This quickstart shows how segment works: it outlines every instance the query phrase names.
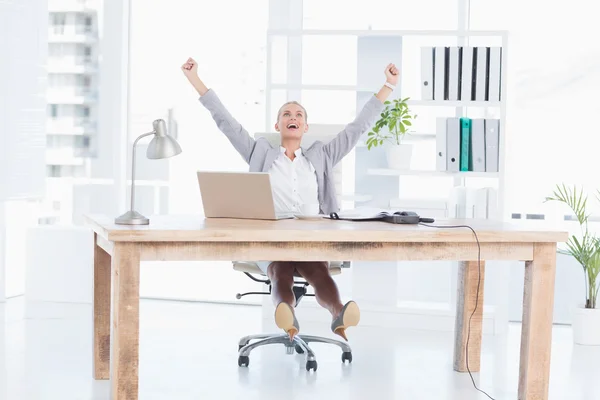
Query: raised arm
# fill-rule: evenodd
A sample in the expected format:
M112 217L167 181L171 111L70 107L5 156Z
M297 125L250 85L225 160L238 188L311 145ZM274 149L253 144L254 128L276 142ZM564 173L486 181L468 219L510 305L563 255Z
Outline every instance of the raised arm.
M219 130L225 134L225 135L248 164L250 161L250 157L253 151L256 142L237 120L233 118L226 108L221 102L214 90L208 89L201 79L199 78L197 69L198 65L196 61L190 58L180 67L184 74L191 84L196 90L200 96L200 101L209 111Z
M384 103L391 93L394 90L384 84L376 95L369 99L354 120L345 127L337 136L324 146L324 151L331 159L334 166L354 148L360 138L360 136L370 128L385 107ZM386 83L394 87L397 83L399 71L394 64L388 64L385 69Z

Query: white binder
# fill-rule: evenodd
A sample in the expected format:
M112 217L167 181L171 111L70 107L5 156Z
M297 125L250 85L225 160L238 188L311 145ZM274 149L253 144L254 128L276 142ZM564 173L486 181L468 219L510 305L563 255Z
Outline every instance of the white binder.
M454 218L463 219L472 217L472 213L470 213L467 205L468 189L463 186L456 186L451 189L450 192L448 204L448 218Z
M446 126L447 122L445 117L438 117L436 120L436 171L447 171L447 160L446 156L447 152L446 137Z
M445 56L445 47L438 47L440 46L434 48L434 100L441 101L445 100L445 67L446 63Z
M497 191L494 187L483 188L486 190L487 209L487 213L486 218L494 220L499 218L498 211L498 200Z
M494 188L488 187L482 188L470 188L467 194L467 215L469 215L473 218L480 219L494 219L497 209L496 205L495 192Z
M430 46L421 47L421 100L433 100L433 96L434 82L433 78L434 70L434 48Z
M449 47L448 68L448 100L455 101L459 100L459 86L460 82L459 59L459 47Z
M488 101L500 101L501 97L501 67L502 47L491 47L489 54L489 88Z
M487 47L476 47L474 56L475 58L476 71L475 72L475 101L486 101L486 91L487 87L486 83L487 79Z
M461 54L462 61L461 62L461 90L460 101L472 101L472 81L474 76L473 73L473 47L462 47Z
M471 145L472 167L473 172L485 172L485 126L484 119L480 118L475 118L471 120Z
M485 158L486 172L499 172L499 119L485 119Z
M447 118L447 136L446 140L447 152L446 156L447 158L447 171L454 172L459 172L460 156L460 144L461 140L460 131L460 118Z

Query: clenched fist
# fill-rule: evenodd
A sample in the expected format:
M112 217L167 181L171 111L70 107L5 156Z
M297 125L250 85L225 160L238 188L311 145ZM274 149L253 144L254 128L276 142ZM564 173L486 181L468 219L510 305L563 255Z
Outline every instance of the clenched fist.
M391 63L386 66L385 71L386 81L395 86L396 85L398 80L399 72L398 68L392 63Z
M191 80L191 78L199 76L198 75L198 66L195 60L190 57L181 67L182 70L184 74L187 78Z
M198 75L198 65L196 61L190 57L181 67L181 69L186 77L192 85L201 96L205 94L208 90L208 89L201 80Z

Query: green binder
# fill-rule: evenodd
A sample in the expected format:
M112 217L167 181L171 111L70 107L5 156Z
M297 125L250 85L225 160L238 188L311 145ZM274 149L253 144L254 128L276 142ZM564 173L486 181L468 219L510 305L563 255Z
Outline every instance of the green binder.
M462 117L460 120L460 127L461 125L460 134L461 139L460 154L460 171L468 171L472 170L472 164L470 151L471 133L471 118Z

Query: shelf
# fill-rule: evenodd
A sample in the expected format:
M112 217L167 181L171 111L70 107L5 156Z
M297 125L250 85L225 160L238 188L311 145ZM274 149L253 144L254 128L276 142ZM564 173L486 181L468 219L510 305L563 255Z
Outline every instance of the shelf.
M454 107L500 107L502 102L498 101L460 101L438 100L408 100L406 104L417 106L431 106Z
M290 90L331 90L354 91L368 91L366 90L361 90L355 85L338 85L316 84L271 84L269 89ZM373 90L368 90L371 92L376 92Z
M448 36L471 37L477 37L490 36L501 37L507 35L508 31L504 30L495 31L489 30L469 30L465 31L455 30L372 30L368 29L356 30L326 30L308 29L304 30L300 29L272 29L267 31L267 36L295 36L308 35L331 36L358 36L362 37L369 36Z
M368 175L391 176L417 176L440 177L467 177L471 178L475 177L484 178L496 178L500 175L496 172L474 172L470 171L456 172L439 171L431 170L432 171L424 170L405 170L383 169L368 169Z
M341 85L319 84L283 84L279 83L270 85L270 90L331 90L365 92L372 93L376 93L378 89L370 89L359 87L356 85ZM408 100L407 104L415 106L455 107L501 107L501 101L460 101L438 100Z

